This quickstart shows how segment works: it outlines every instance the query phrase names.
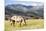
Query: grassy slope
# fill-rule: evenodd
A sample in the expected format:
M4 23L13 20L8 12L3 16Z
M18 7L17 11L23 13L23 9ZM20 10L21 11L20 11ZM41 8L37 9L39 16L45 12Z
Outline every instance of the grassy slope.
M26 21L27 23L26 27L24 24L23 26L23 22L21 28L18 22L17 24L16 22L15 27L11 26L9 21L5 21L5 31L10 31L18 29L37 29L45 27L44 26L44 20L42 19L30 19Z

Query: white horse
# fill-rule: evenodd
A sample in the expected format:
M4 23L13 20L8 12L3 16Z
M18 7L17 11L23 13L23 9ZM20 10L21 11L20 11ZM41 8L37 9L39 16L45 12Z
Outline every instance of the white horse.
M23 20L26 26L26 22L25 19L21 16L12 16L10 20L12 26L12 23L14 27L15 26L15 22L19 23L20 21L20 27L22 22L23 22Z

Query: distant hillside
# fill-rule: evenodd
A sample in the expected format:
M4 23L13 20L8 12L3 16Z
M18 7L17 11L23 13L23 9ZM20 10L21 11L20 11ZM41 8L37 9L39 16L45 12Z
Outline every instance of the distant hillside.
M43 17L44 11L44 6L43 5L39 6L28 6L20 4L13 4L11 5L7 5L5 8L5 14L8 15L19 15L30 16L38 16Z

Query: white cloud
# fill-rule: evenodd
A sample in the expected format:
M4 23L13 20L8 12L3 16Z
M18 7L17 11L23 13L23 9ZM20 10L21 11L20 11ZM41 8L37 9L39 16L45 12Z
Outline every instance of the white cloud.
M44 2L44 0L13 0L16 1L28 1L39 2Z
M6 5L11 4L21 4L28 5L32 5L37 6L39 4L41 4L36 2L40 2L43 3L43 0L9 0L11 1L7 0L6 1Z

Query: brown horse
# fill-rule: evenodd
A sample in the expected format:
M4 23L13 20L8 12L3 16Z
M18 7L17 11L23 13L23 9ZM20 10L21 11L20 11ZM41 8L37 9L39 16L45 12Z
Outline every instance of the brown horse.
M15 22L19 23L20 21L20 27L22 22L23 22L23 20L26 26L26 20L21 16L12 16L10 20L11 24L11 25L15 26Z

